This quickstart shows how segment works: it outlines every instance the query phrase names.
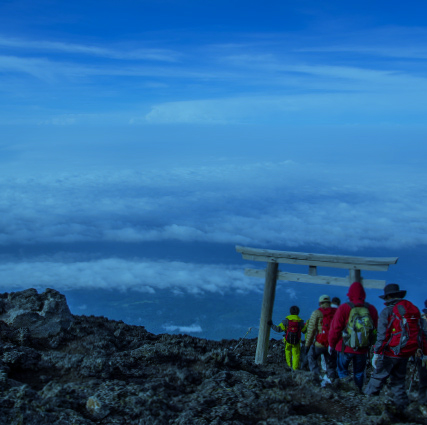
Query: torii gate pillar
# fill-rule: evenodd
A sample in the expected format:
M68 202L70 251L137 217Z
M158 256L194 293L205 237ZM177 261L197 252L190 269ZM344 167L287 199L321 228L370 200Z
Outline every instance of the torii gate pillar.
M257 347L255 361L257 363L263 363L266 358L269 344L270 328L267 323L272 317L274 303L277 279L278 263L274 262L269 262L267 265L264 292L262 305Z
M277 280L344 286L350 286L353 282L357 281L370 288L384 288L385 280L364 279L361 275L361 270L380 271L387 271L390 264L397 264L398 257L383 258L371 257L357 257L321 254L314 254L258 249L246 247L236 246L236 251L241 253L243 258L247 260L268 262L266 270L254 269L245 269L245 276L265 277L265 284L255 360L256 364L262 364L266 361L270 334L270 328L267 323L272 317ZM323 267L348 269L350 274L346 277L321 276L317 273L317 266ZM278 271L278 263L283 263L308 266L308 274L303 274Z

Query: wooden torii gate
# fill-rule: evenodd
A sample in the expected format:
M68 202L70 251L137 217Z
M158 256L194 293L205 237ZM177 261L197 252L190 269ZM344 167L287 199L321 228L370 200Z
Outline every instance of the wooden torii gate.
M304 253L296 252L270 250L236 246L236 251L242 254L243 259L254 261L268 262L266 270L254 269L245 269L245 275L256 277L265 277L265 283L255 361L258 364L263 364L267 357L270 332L270 327L266 324L272 317L277 280L344 286L350 286L353 282L358 281L362 283L364 287L384 289L385 280L364 279L361 275L361 270L372 271L387 271L390 264L397 264L398 257L381 258L375 257L361 257ZM350 274L346 277L335 277L318 275L317 270L318 266L322 267L348 269ZM308 274L284 272L278 270L278 263L283 263L308 266Z

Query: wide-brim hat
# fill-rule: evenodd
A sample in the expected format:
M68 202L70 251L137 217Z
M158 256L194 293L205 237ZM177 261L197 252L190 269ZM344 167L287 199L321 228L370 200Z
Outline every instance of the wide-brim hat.
M391 283L387 284L384 288L384 295L383 295L378 296L384 300L387 296L391 296L397 298L404 298L407 292L406 290L400 290L399 284Z

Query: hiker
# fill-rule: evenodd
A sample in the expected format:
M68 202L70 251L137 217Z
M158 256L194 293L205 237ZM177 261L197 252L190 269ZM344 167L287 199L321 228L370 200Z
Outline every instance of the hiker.
M389 386L393 394L394 407L402 411L408 406L409 400L405 387L405 383L408 360L421 348L422 352L427 356L427 341L420 327L420 310L410 302L404 299L407 291L400 289L398 284L390 283L384 287L384 294L379 297L385 300L385 307L380 314L378 321L377 340L374 346L374 354L372 360L374 371L365 390L366 395L379 395L380 391L387 380L390 376L390 382Z
M332 381L337 378L336 363L336 352L328 353L328 340L330 324L337 309L331 307L331 301L329 295L322 295L319 299L319 308L314 311L309 319L309 323L306 335L306 351L308 351L308 359L310 371L313 372L315 381L320 383L320 369L318 359L322 354L325 356L326 368L326 376Z
M340 307L341 301L338 297L334 297L331 301L331 307L336 308ZM322 370L326 371L327 369L326 364L325 357L322 353L321 358L321 364Z
M378 320L378 312L374 306L365 302L366 294L361 282L353 282L347 294L349 302L342 304L338 309L332 321L329 333L329 352L336 349L337 355L337 369L339 379L346 379L349 375L349 364L353 361L353 379L361 394L364 381L364 377L368 354L371 346L374 342Z
M341 301L340 298L336 297L334 297L333 299L332 297L331 303L331 307L336 308L337 308L341 305Z
M416 357L416 363L418 371L419 380L418 399L419 408L424 416L427 416L427 407L425 406L427 403L427 355L423 357L421 350L418 350L418 354ZM427 300L425 300L424 305L425 308L422 310L423 314L421 316L421 327L425 337L427 337Z
M298 315L300 311L299 306L292 306L290 309L290 314L276 327L271 320L267 322L275 332L285 332L283 341L285 345L285 354L287 365L295 370L299 368L300 354L300 349L301 333L306 333L306 327L303 320Z

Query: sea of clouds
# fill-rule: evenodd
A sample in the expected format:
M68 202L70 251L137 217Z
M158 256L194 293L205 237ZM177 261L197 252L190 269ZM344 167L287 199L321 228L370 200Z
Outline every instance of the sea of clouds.
M259 280L243 276L242 265L237 254L235 264L221 264L207 255L203 264L173 259L154 259L146 255L116 253L85 255L69 252L68 245L75 243L105 243L131 246L140 243L196 242L263 247L292 247L317 246L324 252L344 251L351 255L363 255L363 249L382 248L399 249L427 244L427 179L420 169L387 167L355 176L353 167L327 167L290 161L231 163L158 169L150 168L111 172L57 173L18 178L11 175L0 178L0 285L5 290L34 286L63 289L102 288L136 289L148 292L167 288L179 292L242 290L259 289ZM8 253L8 246L21 247L22 255ZM42 252L49 244L56 244L57 252ZM39 247L31 255L25 254L27 247Z

